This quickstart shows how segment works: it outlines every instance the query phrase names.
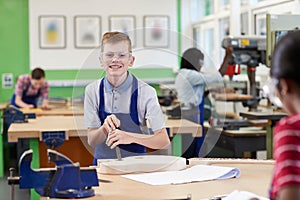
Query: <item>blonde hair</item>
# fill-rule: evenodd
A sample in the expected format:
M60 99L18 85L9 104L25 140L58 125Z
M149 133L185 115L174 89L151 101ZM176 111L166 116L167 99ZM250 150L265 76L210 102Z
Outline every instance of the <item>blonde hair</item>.
M115 43L123 41L127 41L128 43L128 48L129 52L132 52L132 46L131 41L128 35L124 33L120 32L107 32L103 35L101 45L101 52L103 52L104 48L104 44L109 43Z

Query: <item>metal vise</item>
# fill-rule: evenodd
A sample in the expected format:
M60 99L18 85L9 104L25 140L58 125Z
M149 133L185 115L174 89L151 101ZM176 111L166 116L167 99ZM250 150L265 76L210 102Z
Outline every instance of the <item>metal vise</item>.
M14 106L10 105L10 106L6 108L3 115L4 121L8 126L9 127L11 123L24 123L28 122L28 119L32 119L37 117L36 116L35 113L32 113L24 114L21 110Z
M25 151L22 155L19 162L19 167L20 179L19 184L21 189L30 188L34 188L39 195L48 197L53 198L82 198L87 197L94 196L94 191L91 186L99 186L96 170L95 168L85 167L80 168L79 163L74 163L67 157L62 154L57 152L53 150L47 149L48 159L56 164L56 168L34 169L31 168L31 164L33 151L29 150Z

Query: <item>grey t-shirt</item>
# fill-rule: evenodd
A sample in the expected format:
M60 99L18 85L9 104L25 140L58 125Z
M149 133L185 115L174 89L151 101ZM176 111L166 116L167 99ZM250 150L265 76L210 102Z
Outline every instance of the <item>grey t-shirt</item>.
M179 101L187 104L191 104L197 106L202 102L202 98L204 93L205 86L209 84L214 83L221 82L222 78L220 74L218 73L204 73L193 70L185 69L181 69L178 73L175 80L175 84L178 96Z
M147 124L148 120L150 127L154 132L161 129L165 127L164 116L160 107L155 89L144 82L138 79L138 101L137 105L139 121L140 123L141 129L144 133L148 133ZM130 109L130 103L132 91L132 83L133 77L129 72L127 79L120 86L116 88L112 86L106 78L104 80L104 89L105 107L105 111L109 113L129 113ZM101 80L96 80L88 85L85 90L84 111L84 124L86 128L99 128L101 124L98 111L99 111L99 88Z

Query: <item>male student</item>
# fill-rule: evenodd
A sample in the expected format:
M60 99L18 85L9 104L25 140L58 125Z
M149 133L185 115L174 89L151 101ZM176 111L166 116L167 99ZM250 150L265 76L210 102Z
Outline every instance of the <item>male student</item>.
M95 81L87 86L85 91L84 110L84 121L85 125L88 129L88 143L95 148L94 158L94 165L98 159L116 158L115 146L120 146L122 157L145 154L145 147L156 149L162 149L167 147L170 143L164 123L164 117L160 107L155 89L132 75L128 70L129 67L133 66L135 58L132 54L131 40L126 34L118 32L108 32L103 35L101 45L100 60L101 66L105 69L106 75L104 78ZM150 124L153 134L148 130L146 120Z
M35 68L31 73L32 74L28 74L20 75L18 78L13 96L10 104L15 106L19 108L36 108L37 106L37 101L39 97L43 98L42 104L41 107L44 108L48 108L48 102L49 86L47 82L45 80L45 73L43 69L39 68Z

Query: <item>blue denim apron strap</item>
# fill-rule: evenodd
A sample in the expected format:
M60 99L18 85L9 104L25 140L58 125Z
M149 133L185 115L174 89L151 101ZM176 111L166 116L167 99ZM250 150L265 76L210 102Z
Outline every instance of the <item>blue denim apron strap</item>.
M105 111L104 85L105 77L101 80L99 88L99 110L98 112L101 123L103 123L107 116L111 114L115 114L122 123L121 124L120 129L127 132L142 133L142 132L139 126L140 125L138 115L137 103L138 99L138 81L133 75L132 91L130 107L130 113L109 113ZM116 158L116 154L114 150L112 150L104 143L97 145L95 150L94 159L94 165L97 159L103 159ZM121 152L122 156L130 156L146 154L145 153L146 150L144 146L137 144L128 144L124 145L119 145Z

